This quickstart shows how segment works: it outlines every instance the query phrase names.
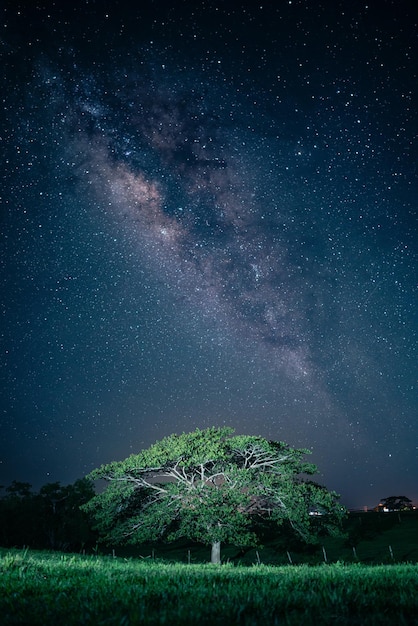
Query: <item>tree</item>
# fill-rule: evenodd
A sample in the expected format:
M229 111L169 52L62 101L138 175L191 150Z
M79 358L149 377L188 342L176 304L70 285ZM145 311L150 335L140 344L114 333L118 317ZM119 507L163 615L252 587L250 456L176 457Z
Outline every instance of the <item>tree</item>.
M404 496L392 496L382 499L376 510L398 511L407 510L413 509L412 502L408 497Z
M278 525L287 524L307 542L315 541L321 529L328 531L334 529L343 516L343 509L338 503L336 494L301 476L316 474L316 467L302 460L309 450L290 448L286 443L270 441L257 436L233 436L233 429L212 427L187 434L169 436L136 455L132 455L125 460L104 465L89 474L88 479L105 479L108 483L107 488L93 498L82 508L94 517L96 527L105 542L112 544L135 544L163 539L173 540L182 537L212 545L211 562L220 563L220 544L225 542L239 546L257 545L256 519L268 517Z
M61 486L59 482L47 484L40 488L39 493L33 493L30 484L15 481L5 489L6 493L0 500L0 545L6 546L19 545L30 545L31 547L59 549L76 549L91 541L96 540L88 525L86 514L80 510L80 506L90 500L95 494L92 482L85 479L79 479L73 485Z
M32 485L26 482L14 481L9 486L5 488L5 493L0 500L0 542L1 546L34 544L36 540L37 524L34 518L33 512L35 497L32 491Z
M39 505L41 525L43 540L47 542L47 546L52 549L64 550L84 545L91 539L91 532L87 523L86 514L81 511L80 507L91 499L95 493L92 483L86 479L79 479L73 484L62 486L59 482L46 484L40 489L37 499Z

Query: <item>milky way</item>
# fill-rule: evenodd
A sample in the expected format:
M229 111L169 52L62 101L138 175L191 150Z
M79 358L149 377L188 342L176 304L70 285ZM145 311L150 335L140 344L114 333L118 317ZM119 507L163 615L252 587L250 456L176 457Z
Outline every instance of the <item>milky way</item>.
M142 76L131 76L119 71L123 78L116 102L107 108L99 94L107 91L104 86L90 87L86 101L80 96L79 105L83 113L83 125L90 130L79 150L91 162L91 184L96 185L102 202L126 219L123 229L138 239L138 246L174 284L180 296L196 303L209 315L223 315L222 323L244 336L273 363L279 363L293 378L312 377L313 360L330 322L338 326L347 315L344 293L350 292L358 318L368 318L367 304L383 289L388 272L380 258L375 260L370 245L377 237L373 231L382 228L379 215L368 217L370 234L363 243L347 230L357 213L339 208L345 204L355 204L364 196L362 208L365 220L375 193L367 189L365 174L353 175L352 167L342 179L353 178L346 198L346 187L333 189L333 206L320 204L331 187L332 176L310 179L322 171L332 170L328 150L314 158L278 136L266 141L241 129L230 129L231 109L218 116L212 110L214 96L189 93L183 84L194 83L190 76L181 77L178 85L163 77L153 78L159 87L137 88ZM286 175L287 163L296 161L304 176ZM233 100L226 87L220 97L232 108ZM352 309L348 316L355 329L359 323ZM302 179L308 190L296 189ZM370 270L361 260L367 254ZM350 114L347 121L361 123ZM396 256L408 249L390 251ZM196 75L193 81L203 84ZM362 167L368 167L363 156ZM362 345L362 358L367 361Z
M242 178L251 168L251 162L243 164L243 158L235 159L231 147L221 146L229 159L205 156L206 140L193 132L193 127L185 134L186 121L179 119L177 109L152 121L159 130L147 129L151 136L151 145L164 173L145 172L125 159L114 164L107 149L97 145L92 149L93 181L101 188L103 202L107 197L113 209L128 219L125 228L135 232L140 249L146 249L160 271L171 278L180 295L199 305L205 314L220 315L239 331L242 325L246 337L272 349L272 356L292 370L294 376L306 375L303 353L305 319L300 319L306 290L299 276L300 272L288 258L287 244L283 242L283 225L264 224L269 212L263 210L262 198L258 199ZM167 173L171 180L166 183Z
M4 224L5 410L6 437L16 442L20 432L36 448L41 470L27 469L39 480L73 480L97 464L126 455L166 434L219 423L312 449L327 483L357 506L391 494L376 492L390 487L414 498L412 478L417 448L408 444L416 434L414 352L415 223L416 183L411 49L409 28L402 22L403 37L393 32L384 44L386 21L369 26L367 7L358 15L326 18L320 6L313 23L302 13L294 19L290 2L285 9L293 40L272 8L282 39L280 44L269 30L269 20L254 8L254 34L237 28L237 39L224 35L229 52L212 49L209 34L199 48L196 16L167 17L168 24L184 24L191 51L164 42L144 34L113 41L113 25L91 30L104 44L102 55L89 46L77 48L77 28L56 45L41 44L31 55L30 73L15 84L14 69L26 48L9 37L3 42L12 87L5 101L5 137L8 143ZM19 477L20 463L4 451L7 478ZM63 454L67 455L60 473L55 469Z

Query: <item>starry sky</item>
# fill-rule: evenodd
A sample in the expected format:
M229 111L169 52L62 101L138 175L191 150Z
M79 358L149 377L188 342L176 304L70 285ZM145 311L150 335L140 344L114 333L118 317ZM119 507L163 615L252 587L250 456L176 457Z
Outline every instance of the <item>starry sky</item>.
M351 508L374 507L382 497L403 494L418 503L418 426L416 382L417 107L417 11L408 0L280 0L276 2L152 1L136 3L89 0L69 3L6 0L1 3L0 44L1 63L0 346L0 484L26 480L37 488L48 482L70 483L103 463L120 460L167 435L217 425L311 449L311 460L321 469L317 480L341 494L342 503Z

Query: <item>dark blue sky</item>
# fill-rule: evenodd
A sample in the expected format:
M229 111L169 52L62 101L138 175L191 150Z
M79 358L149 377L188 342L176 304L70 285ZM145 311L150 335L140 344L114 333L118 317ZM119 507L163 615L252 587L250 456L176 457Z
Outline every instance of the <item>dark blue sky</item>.
M72 482L100 464L122 459L168 434L219 424L309 449L321 472L318 480L341 494L348 507L375 506L382 497L404 494L418 503L418 437L416 369L417 45L417 13L412 2L291 1L273 3L197 2L140 2L137 9L122 3L85 1L58 8L54 3L4 2L0 38L3 80L1 118L1 379L0 482L29 481L36 488L50 481Z

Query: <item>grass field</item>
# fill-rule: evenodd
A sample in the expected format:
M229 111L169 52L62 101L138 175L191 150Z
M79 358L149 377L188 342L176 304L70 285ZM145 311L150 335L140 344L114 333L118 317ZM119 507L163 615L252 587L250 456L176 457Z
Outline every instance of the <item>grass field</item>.
M129 559L17 550L0 550L0 624L51 625L171 625L287 625L291 626L331 624L368 626L418 624L418 564L369 565L336 563L316 566L242 566L169 563L146 559Z

